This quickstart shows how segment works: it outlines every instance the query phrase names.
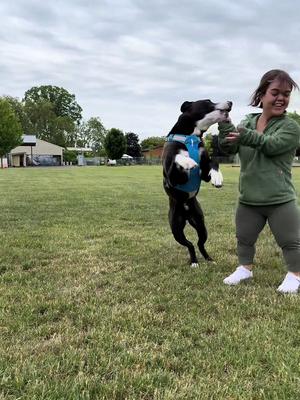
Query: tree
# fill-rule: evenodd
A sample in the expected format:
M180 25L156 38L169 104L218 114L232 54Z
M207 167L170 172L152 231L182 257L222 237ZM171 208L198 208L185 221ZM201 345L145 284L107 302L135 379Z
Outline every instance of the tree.
M69 144L74 134L75 126L74 122L68 116L57 116L54 108L54 104L48 101L41 99L35 102L31 101L27 101L24 106L25 111L30 123L27 133L31 134L35 134L38 138L60 146L65 147Z
M214 135L210 133L207 133L204 138L203 140L205 149L209 152L207 153L212 157L226 157L229 155L225 153L221 151L221 150L218 143L218 135Z
M145 139L141 142L141 146L142 150L147 150L152 149L156 147L163 146L165 142L165 137L150 137Z
M65 150L63 154L64 161L68 162L72 162L72 164L76 164L77 162L77 153L76 151L66 150Z
M22 144L22 135L23 133L21 125L15 113L7 100L3 99L0 99L0 156L2 161L3 156L10 152L11 150L21 144ZM1 166L3 164L1 161Z
M105 138L104 146L106 151L106 153L109 159L120 159L125 152L126 150L126 140L124 134L121 130L115 128L111 128L108 132Z
M300 115L295 111L292 113L288 113L288 116L293 119L300 125ZM296 151L296 156L299 157L300 155L300 144L299 142L299 146L297 150Z
M79 124L82 118L82 109L75 99L75 95L69 93L66 89L55 86L47 85L45 86L33 87L25 92L24 99L25 104L28 102L37 103L43 101L50 102L53 106L53 110L57 117L67 117L71 119L74 123Z
M88 134L86 123L87 122L83 121L75 128L75 135L74 133L75 143L74 142L75 147L78 147L83 148L88 147L88 143L89 139Z
M100 119L101 118L95 117L91 117L87 122L87 126L90 146L93 150L94 154L100 154L103 149L104 149L104 145L105 139L107 132Z
M213 145L213 135L211 133L207 133L204 139L203 140L204 146L210 157L211 155L212 157L214 148Z
M289 117L293 119L300 125L300 116L295 110L293 113L289 112L288 115Z
M139 136L131 132L125 134L127 145L126 153L131 156L134 157L141 157L141 147L139 143Z
M104 142L106 134L106 131L99 117L92 117L86 122L82 122L78 128L77 135L77 139L76 143L78 147L92 147L94 154L99 154L104 148Z
M23 102L16 97L14 97L6 95L6 96L1 97L4 99L9 102L9 103L11 107L15 113L22 127L24 134L29 134L31 131L30 122L25 109Z

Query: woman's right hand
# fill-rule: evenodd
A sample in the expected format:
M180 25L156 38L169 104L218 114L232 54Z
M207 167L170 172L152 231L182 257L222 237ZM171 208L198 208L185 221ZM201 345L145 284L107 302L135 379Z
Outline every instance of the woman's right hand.
M239 139L240 133L238 132L230 132L230 133L226 135L226 141L231 142L229 143L234 143L238 141Z

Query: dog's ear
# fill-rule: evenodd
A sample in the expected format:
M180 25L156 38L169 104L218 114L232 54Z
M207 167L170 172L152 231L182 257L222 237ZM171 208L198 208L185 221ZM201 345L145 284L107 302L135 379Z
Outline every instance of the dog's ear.
M188 101L185 101L181 106L180 110L182 111L180 112L185 112L189 110L191 108L192 102Z

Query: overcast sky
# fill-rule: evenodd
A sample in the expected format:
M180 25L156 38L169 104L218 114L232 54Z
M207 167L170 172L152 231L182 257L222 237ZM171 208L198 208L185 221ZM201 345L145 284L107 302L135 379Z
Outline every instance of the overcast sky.
M293 0L180 0L64 0L60 1L22 0L0 0L0 95L11 95L21 99L26 91L34 86L51 85L63 87L76 96L77 101L83 109L83 118L99 117L107 129L114 127L127 132L134 132L142 139L151 136L162 136L168 133L178 118L180 106L183 101L210 98L213 102L232 100L234 104L232 114L233 123L238 123L245 113L256 110L247 106L250 96L255 89L263 73L274 68L285 69L300 85L300 2ZM289 110L300 112L300 94L294 93Z

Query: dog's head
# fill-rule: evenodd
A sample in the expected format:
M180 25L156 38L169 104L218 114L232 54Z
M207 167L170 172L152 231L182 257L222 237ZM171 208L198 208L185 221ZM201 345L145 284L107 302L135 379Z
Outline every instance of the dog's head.
M177 122L170 132L171 133L180 133L188 135L193 133L200 134L209 128L213 124L219 122L229 122L229 113L232 107L232 102L228 101L221 103L214 103L208 99L189 102L191 101L186 101L182 104L180 109L182 113L179 117Z

